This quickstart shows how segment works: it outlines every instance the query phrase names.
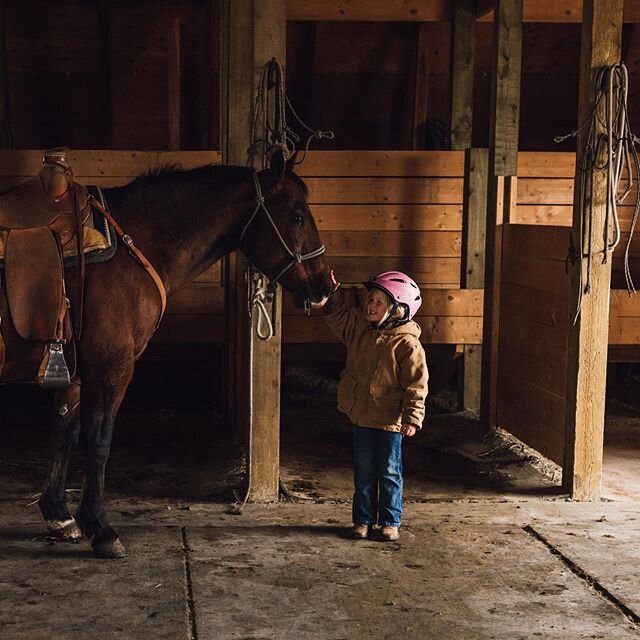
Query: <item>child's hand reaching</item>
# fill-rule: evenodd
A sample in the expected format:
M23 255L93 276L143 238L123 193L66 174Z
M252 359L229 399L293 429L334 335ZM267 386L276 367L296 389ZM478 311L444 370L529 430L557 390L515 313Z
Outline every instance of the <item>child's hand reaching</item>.
M417 431L417 429L414 425L408 424L403 424L401 428L401 432L403 436L410 437L414 436Z
M332 293L336 291L340 286L340 283L336 281L335 275L333 270L330 271L330 276L332 288Z

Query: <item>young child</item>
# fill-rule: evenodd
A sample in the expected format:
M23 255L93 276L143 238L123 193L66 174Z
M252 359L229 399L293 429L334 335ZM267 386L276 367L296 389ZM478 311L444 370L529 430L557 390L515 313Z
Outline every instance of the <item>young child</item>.
M398 540L401 521L403 484L401 447L403 436L411 437L421 428L425 414L428 374L424 350L419 340L421 329L412 319L421 304L420 290L412 279L399 271L386 271L370 278L364 285L368 291L364 316L361 309L346 308L342 291L332 272L332 293L325 307L325 317L330 328L347 347L347 361L338 388L338 409L346 414L353 424L354 460L353 539L368 538L373 525L380 524L382 540Z

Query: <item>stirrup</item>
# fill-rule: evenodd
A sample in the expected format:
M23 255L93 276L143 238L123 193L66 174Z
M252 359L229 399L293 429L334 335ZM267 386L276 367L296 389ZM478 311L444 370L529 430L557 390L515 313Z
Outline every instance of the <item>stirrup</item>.
M49 342L46 349L43 359L38 372L37 383L44 388L63 388L71 385L70 373L64 357L62 342Z

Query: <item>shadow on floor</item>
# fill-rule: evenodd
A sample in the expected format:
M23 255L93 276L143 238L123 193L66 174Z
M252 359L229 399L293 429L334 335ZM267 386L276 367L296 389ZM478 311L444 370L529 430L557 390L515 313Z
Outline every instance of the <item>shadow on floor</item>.
M153 394L153 401L126 401L118 419L107 474L107 491L110 496L177 502L179 508L192 502L233 502L233 489L241 483L243 465L236 439L226 430L220 413L207 404L181 406L175 400L169 408L157 408L157 394ZM552 497L559 495L558 485L542 475L523 457L487 438L479 422L465 413L430 415L422 431L404 444L405 500L415 502ZM292 498L319 502L348 502L352 496L351 428L347 419L335 409L335 384L330 382L313 388L284 386L281 412L281 477ZM42 488L48 467L49 451L46 396L37 395L38 401L3 403L0 409L5 446L0 457L2 493L26 503ZM82 484L82 453L74 454L67 488L78 492Z

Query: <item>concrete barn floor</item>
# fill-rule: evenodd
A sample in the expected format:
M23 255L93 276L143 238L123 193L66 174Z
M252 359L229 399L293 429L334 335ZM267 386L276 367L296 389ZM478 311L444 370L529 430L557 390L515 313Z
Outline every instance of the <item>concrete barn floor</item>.
M405 443L406 513L399 542L353 541L345 536L350 520L351 469L349 427L333 407L331 393L289 393L282 408L282 477L294 500L270 505L247 505L240 516L229 508L239 467L226 437L206 437L220 421L207 406L160 410L130 405L119 420L107 477L109 514L130 552L122 562L93 559L87 541L74 545L48 542L34 500L47 470L47 447L41 407L0 408L3 447L0 453L0 639L9 640L168 638L172 640L405 639L625 639L640 638L640 499L636 496L590 504L572 503L559 493L557 478L518 448L495 438L483 438L476 422L463 414L432 416L423 433ZM625 408L613 433L619 440L623 422L635 435L640 418ZM81 478L78 460L71 469L69 488L79 490ZM625 490L623 479L609 476L611 497Z

